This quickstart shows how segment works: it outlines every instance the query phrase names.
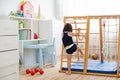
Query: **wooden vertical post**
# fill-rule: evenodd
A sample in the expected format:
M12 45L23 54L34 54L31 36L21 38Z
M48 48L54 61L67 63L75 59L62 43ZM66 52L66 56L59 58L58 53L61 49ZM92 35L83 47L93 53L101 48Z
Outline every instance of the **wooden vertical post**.
M118 57L117 70L117 76L119 76L119 71L120 67L119 69L120 65L120 15L119 17L119 23L118 36Z
M78 31L76 30L78 30L77 26L76 21L74 21L75 26L75 30L76 34ZM78 36L76 36L76 43L78 46ZM79 52L77 50L77 57L79 61Z
M87 72L88 61L88 57L89 47L89 35L90 23L90 18L91 17L87 16L87 20L86 33L86 39L85 48L85 52L84 65L84 74L88 73Z
M101 63L103 63L103 50L102 52L103 46L103 40L102 42L103 38L103 37L102 33L103 35L102 30L102 20L103 19L99 18L99 26L100 38L100 49L101 59ZM104 27L105 27L105 26L104 25Z
M62 71L63 62L64 52L64 47L62 43L62 49L61 54L60 67L60 71ZM64 26L66 23L66 17L64 17Z

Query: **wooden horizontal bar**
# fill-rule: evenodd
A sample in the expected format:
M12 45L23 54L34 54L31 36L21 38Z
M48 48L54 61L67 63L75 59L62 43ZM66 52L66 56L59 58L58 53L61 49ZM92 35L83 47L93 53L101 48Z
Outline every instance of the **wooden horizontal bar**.
M91 34L101 34L99 33L88 33Z
M89 50L100 50L100 48L89 48Z
M86 43L84 42L74 42L77 43Z
M67 23L76 24L87 24L87 22L78 22L74 20L66 20Z
M80 28L80 30L85 30L87 29ZM77 29L72 29L75 30L79 30Z
M115 31L104 31L104 32L107 32L107 33L110 34L110 33L118 33L118 31L115 32ZM109 32L109 33L108 33Z
M91 19L100 19L98 18L107 19L113 19L120 18L120 15L93 15L95 16L91 15L86 16L65 16L66 19L72 18L75 19L87 19L87 17L89 17Z
M72 54L72 56L77 56L77 51L76 54ZM63 56L68 56L65 54L63 54Z
M108 24L110 25L106 24L105 23L105 27L111 26L115 26L115 27L119 25L120 24Z
M78 71L71 71L71 73L76 74L81 74L88 75L101 76L114 77L120 77L120 74L119 76L116 74L109 74L99 73L95 72L97 73L94 73L90 72L92 73L88 72L86 73ZM59 69L59 72L66 72L66 70L62 70L60 71Z
M85 63L83 62L71 61L71 63L83 63L81 64ZM64 61L62 62L66 62L68 61Z
M118 41L104 41L102 42L109 43L118 43Z

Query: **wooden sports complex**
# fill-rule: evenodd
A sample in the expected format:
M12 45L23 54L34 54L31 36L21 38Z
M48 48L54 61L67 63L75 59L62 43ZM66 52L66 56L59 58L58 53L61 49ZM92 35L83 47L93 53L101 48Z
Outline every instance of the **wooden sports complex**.
M107 76L111 76L120 77L120 15L92 15L90 16L65 16L64 19L64 24L68 23L72 24L73 28L73 31L76 32L78 28L81 28L81 32L79 36L75 36L74 38L74 42L83 50L84 54L84 56L80 57L82 56L78 53L77 52L73 54L71 62L71 69L72 73L85 74L100 75ZM67 62L65 50L63 46L62 45L61 58L60 68L59 72L65 72L67 69ZM98 57L96 60L92 59L91 57L93 53L96 53Z

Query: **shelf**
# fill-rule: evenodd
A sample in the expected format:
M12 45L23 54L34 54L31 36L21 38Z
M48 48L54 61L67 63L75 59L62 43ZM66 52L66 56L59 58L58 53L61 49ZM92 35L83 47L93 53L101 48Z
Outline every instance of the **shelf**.
M19 28L19 30L31 30L31 28Z
M46 21L48 19L43 19L31 18L21 17L13 16L8 17L11 19L20 20L35 20Z
M41 38L43 39L37 39L25 40L19 40L20 42L24 42L35 41L42 41L43 40L44 41L48 39L45 38Z
M10 19L15 19L20 20L18 19L22 20L20 19L25 20L30 20L34 18L30 18L22 17L10 16Z

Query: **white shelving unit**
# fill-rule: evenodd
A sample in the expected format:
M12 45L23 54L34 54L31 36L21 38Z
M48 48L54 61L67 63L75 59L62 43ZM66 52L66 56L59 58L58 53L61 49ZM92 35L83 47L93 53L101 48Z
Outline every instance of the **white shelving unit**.
M18 49L19 43L18 34L17 21L16 21L0 20L0 80L19 80L19 47Z
M36 24L34 22L37 22L37 19L33 19L33 18L25 18L25 17L15 17L15 16L10 16L10 20L17 20L18 21L18 28L19 28L19 40L30 40L33 39L34 33L35 32L33 27L36 27L36 25L38 25L38 23L36 23ZM35 25L34 24L35 24Z
M60 50L61 46L61 33L62 29L61 26L63 26L62 21L50 20L45 20L30 18L18 17L14 17L14 16L9 18L12 20L23 21L25 25L24 24L24 28L19 28L19 30L17 31L24 30L31 30L31 39L27 39L21 40L19 42L19 50L20 50L19 52L22 57L21 57L23 61L24 62L22 63L27 65L23 67L26 68L30 67L29 68L36 66L36 50L34 49L24 49L24 44L32 41L33 40L34 42L34 37L33 39L34 33L37 33L38 34L40 39L48 39L49 44L52 40L54 36L56 40L55 39L56 43L55 41L56 49L56 53L59 53L57 54L61 53L61 48ZM32 44L31 42L30 44ZM20 37L20 34L19 35Z

